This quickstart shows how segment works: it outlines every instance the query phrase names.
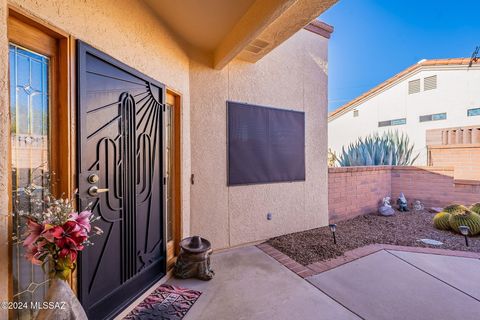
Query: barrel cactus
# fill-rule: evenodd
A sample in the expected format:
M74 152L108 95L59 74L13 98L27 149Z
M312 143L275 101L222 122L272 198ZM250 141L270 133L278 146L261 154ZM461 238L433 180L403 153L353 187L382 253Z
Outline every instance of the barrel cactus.
M470 208L470 210L478 214L480 214L480 202L478 203L473 204Z
M460 207L452 213L450 213L449 222L450 226L454 231L459 232L459 226L468 226L470 230L470 235L476 235L480 233L480 215L462 206L464 211L460 211Z
M468 211L468 207L467 209L465 206L457 204L453 204L444 208L442 211L445 212L452 214L456 214L458 213L460 214L466 211Z
M449 222L450 214L451 213L445 212L439 212L441 213L437 213L433 218L433 220L434 226L438 229L443 230L447 230L451 229Z

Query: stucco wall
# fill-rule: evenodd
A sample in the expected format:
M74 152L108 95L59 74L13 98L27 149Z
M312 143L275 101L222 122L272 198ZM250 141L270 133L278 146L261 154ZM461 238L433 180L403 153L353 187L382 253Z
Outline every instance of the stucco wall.
M326 122L327 112L327 46L328 40L303 29L254 65L236 59L221 71L215 71L191 61L190 70L192 152L192 172L195 176L195 183L191 187L192 220L191 227L192 234L199 234L211 240L214 248L223 248L260 240L282 234L313 228L327 224L327 180L326 156L327 134ZM281 183L227 187L226 100L304 111L306 116L306 182ZM265 218L268 212L274 213L270 222Z
M433 67L414 73L366 101L358 106L359 116L354 118L352 110L334 119L329 122L329 147L340 153L342 147L354 141L359 137L363 137L371 133L395 130L406 132L415 144L415 152L420 154L416 165L427 165L426 130L438 128L473 125L479 124L480 116L467 116L467 109L479 107L480 103L480 68L475 66L469 69L465 66L457 67L452 66L447 68ZM419 116L440 113L447 112L447 119L443 120L423 122L419 122ZM437 89L423 91L423 79L437 74ZM407 124L378 128L378 121L406 118ZM421 79L421 92L413 94L408 94L408 81Z
M189 235L190 220L190 131L189 70L189 60L182 48L168 31L141 1L117 0L86 0L82 1L44 0L40 1L32 0L11 0L7 2L28 12L33 16L42 20L110 55L130 66L165 84L182 95L181 113L182 117L182 147L181 151L182 163L182 205L183 235ZM5 33L1 31L0 36L1 47L5 47L7 42L4 37ZM5 96L6 88L2 89L0 81L1 98ZM1 10L6 10L6 2L2 0ZM1 59L2 63L9 60Z

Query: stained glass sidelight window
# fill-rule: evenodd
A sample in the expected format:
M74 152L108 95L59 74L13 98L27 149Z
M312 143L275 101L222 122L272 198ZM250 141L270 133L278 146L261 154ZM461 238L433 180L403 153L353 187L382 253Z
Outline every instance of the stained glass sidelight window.
M49 186L44 174L49 170L49 58L10 43L9 50L10 82L10 99L12 186L13 228L12 272L13 276L13 297L16 302L28 303L38 301L42 302L47 289L48 279L40 266L33 266L24 256L24 251L20 238L24 231L22 226L26 223L16 213L23 211L28 212L31 208L30 199L38 197L43 197ZM29 308L22 310L15 310L14 319L30 319L34 317L35 309Z

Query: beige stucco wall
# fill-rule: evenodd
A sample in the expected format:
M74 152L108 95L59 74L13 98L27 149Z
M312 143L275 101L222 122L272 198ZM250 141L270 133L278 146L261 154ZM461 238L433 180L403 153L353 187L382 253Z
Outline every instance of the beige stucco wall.
M215 248L223 248L260 240L278 235L317 227L328 223L327 204L327 170L326 166L327 126L327 40L306 30L302 30L255 64L235 60L221 71L216 71L191 61L190 72L192 154L192 172L195 176L195 183L191 188L191 203L192 211L191 234L199 234L211 240ZM306 182L299 182L227 187L226 100L304 111L306 116ZM265 218L268 212L273 212L273 218L270 222Z

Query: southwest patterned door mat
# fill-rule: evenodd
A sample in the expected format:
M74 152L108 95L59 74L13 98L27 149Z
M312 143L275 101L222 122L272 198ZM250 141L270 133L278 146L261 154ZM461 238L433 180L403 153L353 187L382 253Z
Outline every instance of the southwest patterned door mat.
M181 320L186 314L202 293L196 290L186 289L164 284L159 287L132 310L123 320Z

